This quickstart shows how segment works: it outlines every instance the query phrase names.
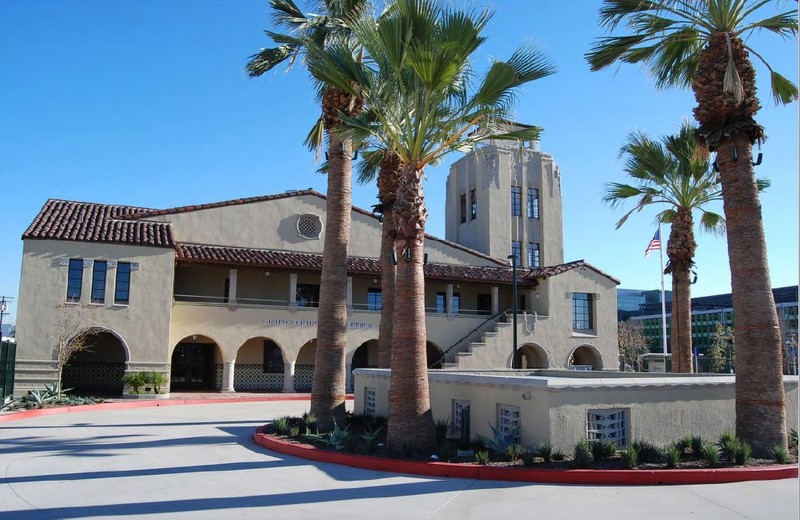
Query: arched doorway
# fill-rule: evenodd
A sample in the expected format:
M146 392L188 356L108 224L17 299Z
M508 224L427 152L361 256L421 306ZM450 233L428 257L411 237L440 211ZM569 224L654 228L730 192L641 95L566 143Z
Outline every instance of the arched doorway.
M200 335L193 335L184 339L176 345L171 358L171 390L218 390L222 388L222 358L219 347L213 339Z
M128 358L127 350L121 339L109 330L101 330L88 335L86 343L88 347L75 353L64 367L62 374L62 387L66 389L73 388L73 393L82 395L111 396L121 395L124 387L122 380Z
M281 392L284 384L284 363L282 350L278 344L269 338L258 337L249 339L238 349L234 370L234 390L238 392L244 391L251 392Z
M426 344L426 353L427 365L429 369L442 369L443 357L442 350L436 345L432 342L428 341Z
M313 384L315 357L316 359L316 337L305 343L299 351L295 365L294 384L294 390L298 392L310 392Z
M543 369L549 367L549 363L547 353L541 346L534 344L524 344L519 350L522 367L524 369Z
M589 370L602 370L603 368L602 358L598 350L594 347L590 345L583 345L576 348L570 355L568 361L568 367L576 369Z
M354 351L350 367L351 374L350 377L350 383L348 391L353 391L353 382L352 371L359 368L378 368L378 339L373 339L363 343Z

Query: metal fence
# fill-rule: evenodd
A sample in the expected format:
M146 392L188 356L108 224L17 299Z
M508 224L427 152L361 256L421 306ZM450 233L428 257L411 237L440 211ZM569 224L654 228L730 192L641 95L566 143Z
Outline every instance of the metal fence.
M0 344L0 403L4 402L6 397L13 396L15 367L16 343L11 341L2 341Z

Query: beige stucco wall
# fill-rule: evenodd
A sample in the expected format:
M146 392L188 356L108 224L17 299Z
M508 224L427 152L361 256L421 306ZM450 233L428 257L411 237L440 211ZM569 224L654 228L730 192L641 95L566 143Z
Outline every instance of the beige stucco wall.
M717 439L722 432L735 432L735 376L708 376L704 375L647 377L641 374L602 374L598 378L584 373L577 377L547 377L535 375L512 377L506 374L476 373L472 374L430 371L429 375L431 403L434 418L452 420L452 404L454 400L470 400L471 436L492 436L490 425L497 425L497 407L501 404L520 407L520 432L522 445L533 446L541 442L548 442L569 454L578 441L587 438L588 410L621 409L627 411L627 441L638 439L665 445L688 435L698 435L707 440ZM365 387L376 389L376 415L388 416L389 370L364 369L355 371L355 412L364 413ZM798 376L785 376L787 427L796 427L798 420Z
M53 374L36 372L52 366L54 345L53 332L59 318L59 306L65 302L69 265L60 265L60 259L74 258L139 262L139 268L131 271L129 305L114 305L113 300L116 269L107 268L105 304L92 304L93 325L108 330L120 339L127 350L130 362L163 362L168 351L170 319L171 315L174 251L170 249L79 242L40 240L24 240L23 245L23 257L17 315L18 367L16 378L20 390L28 385L27 380L52 380ZM81 303L89 305L90 301L92 278L92 267L84 266ZM41 366L28 361L39 361Z

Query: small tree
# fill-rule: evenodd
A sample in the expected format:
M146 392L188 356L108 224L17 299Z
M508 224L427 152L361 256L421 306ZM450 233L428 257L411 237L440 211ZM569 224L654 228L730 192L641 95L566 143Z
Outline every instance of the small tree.
M721 323L717 322L715 331L712 336L712 343L706 351L707 356L709 360L708 370L713 373L721 373L726 371L727 365L726 360L730 360L730 367L733 367L735 350L734 330L730 327L724 327Z
M640 356L648 351L649 340L645 337L643 323L639 321L622 321L618 323L618 344L621 364L624 371L642 371L642 361Z
M62 376L64 367L75 353L88 349L93 345L90 341L92 335L98 331L97 327L92 327L93 317L92 308L81 304L63 303L58 306L58 318L53 333L55 351L54 355L57 362L57 373L58 391L57 398L61 399L62 387Z

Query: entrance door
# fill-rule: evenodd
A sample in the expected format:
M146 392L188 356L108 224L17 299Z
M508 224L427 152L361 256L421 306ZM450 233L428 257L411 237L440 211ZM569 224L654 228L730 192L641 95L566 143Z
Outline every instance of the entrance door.
M213 368L213 344L193 343L181 343L176 347L172 357L171 376L171 389L209 389L214 387Z
M478 314L485 315L490 315L492 306L491 294L477 293L477 308Z

